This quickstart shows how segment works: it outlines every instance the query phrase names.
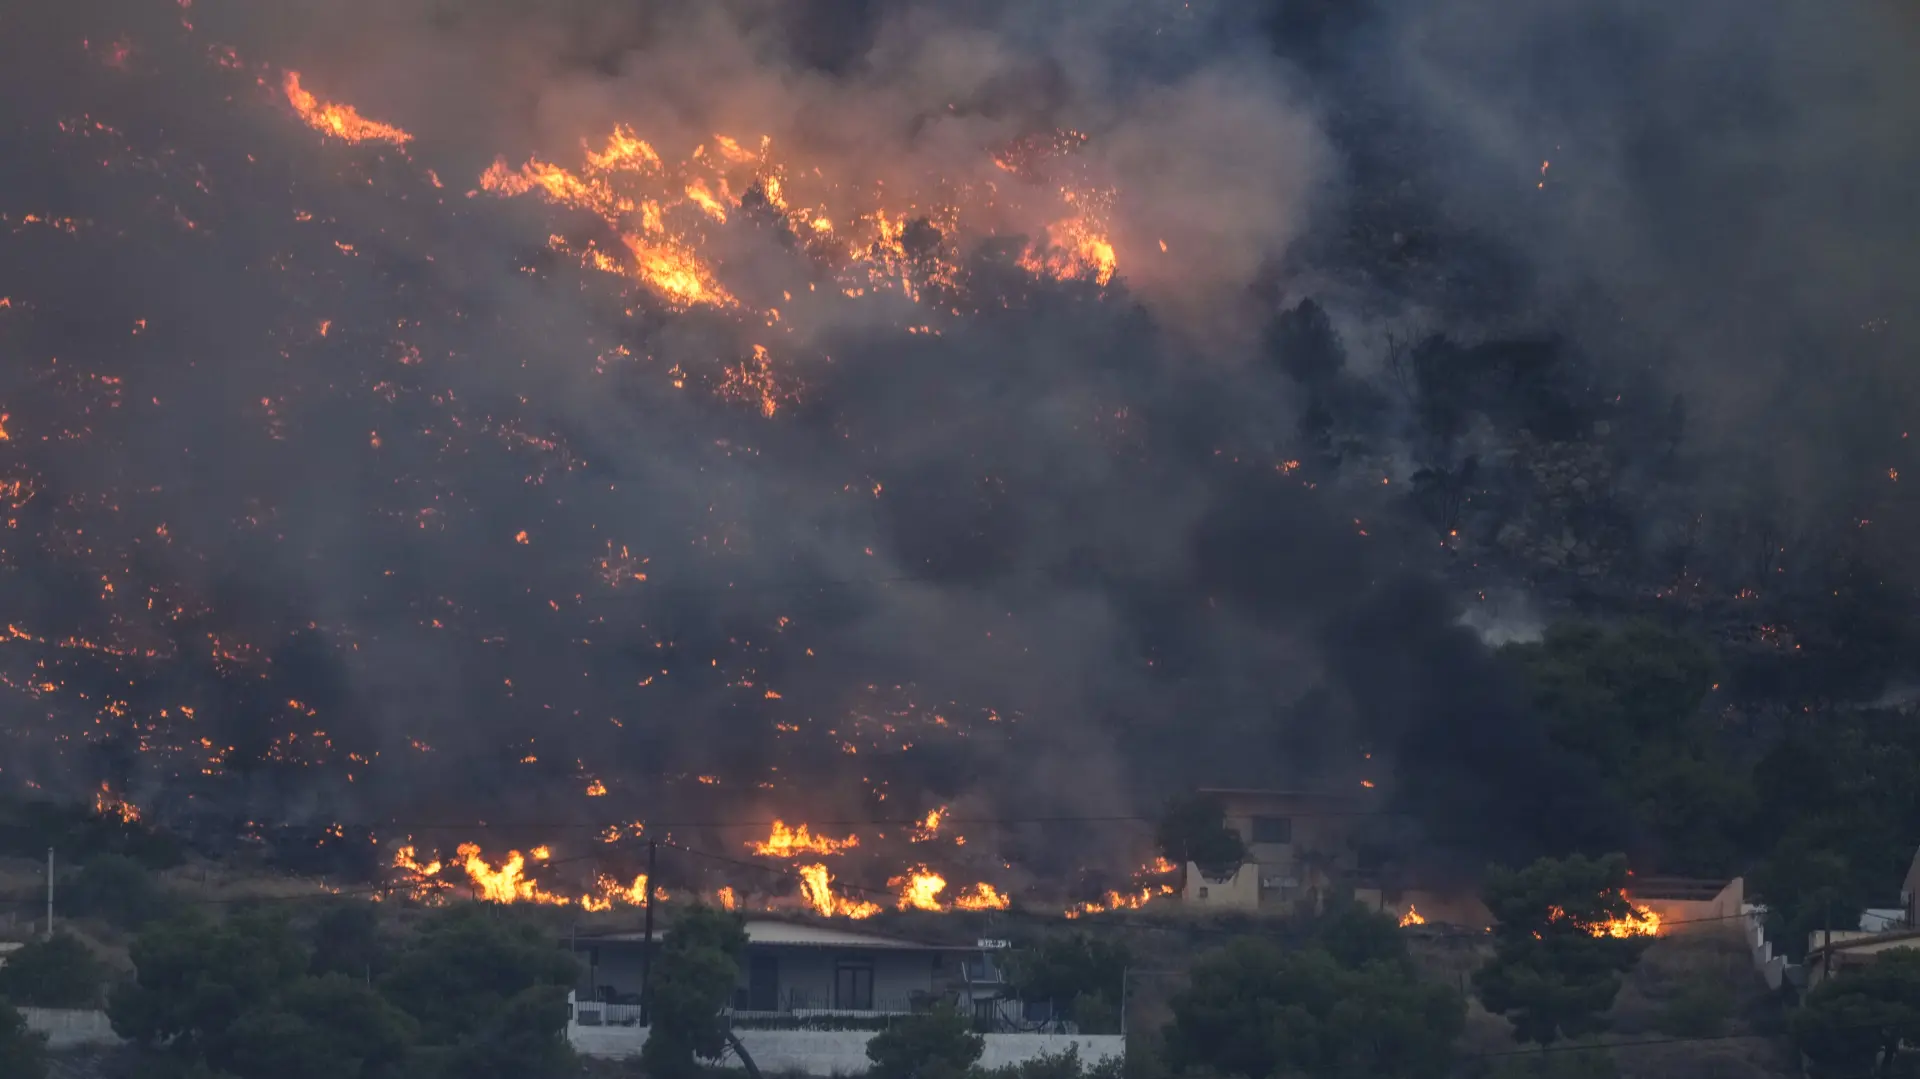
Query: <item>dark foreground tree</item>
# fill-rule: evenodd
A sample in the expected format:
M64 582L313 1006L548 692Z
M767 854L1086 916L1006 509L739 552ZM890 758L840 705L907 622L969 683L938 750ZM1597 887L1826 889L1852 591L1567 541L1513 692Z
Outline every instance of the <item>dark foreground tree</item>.
M984 1049L984 1039L972 1031L969 1021L950 1005L943 1004L926 1013L915 1015L895 1023L869 1041L867 1048L871 1079L962 1079L979 1059Z
M1197 1070L1231 1076L1298 1076L1325 1079L1439 1079L1453 1068L1452 1046L1465 1024L1465 1001L1445 987L1421 983L1399 964L1372 962L1358 969L1348 968L1317 947L1291 953L1266 940L1247 940L1200 958L1193 968L1189 986L1172 1000L1173 1020L1166 1033L1168 1055L1176 1071Z
M46 1075L46 1055L44 1038L29 1030L19 1012L4 1000L0 1000L0 1075L12 1079L43 1079Z
M1226 870L1239 866L1245 855L1245 844L1239 833L1226 825L1223 805L1217 798L1202 794L1177 796L1169 801L1158 824L1157 838L1160 849L1166 858L1183 869L1190 861L1207 871Z
M1481 1002L1490 1011L1508 1017L1517 1040L1547 1045L1561 1039L1582 1037L1605 1030L1605 1016L1621 987L1623 974L1634 966L1650 937L1614 934L1610 928L1634 921L1634 909L1623 893L1628 879L1625 857L1615 855L1596 860L1575 856L1562 860L1542 859L1518 873L1497 867L1490 872L1483 898L1496 919L1494 954L1473 977Z
M1079 1025L1083 1033L1108 1032L1109 1027L1117 1028L1123 981L1131 956L1124 944L1079 933L1045 937L1005 956L1004 973L1011 991L1023 1002L1051 1002L1060 1016Z
M18 1006L76 1009L96 1007L105 974L103 965L83 942L67 933L57 933L50 938L30 942L14 952L0 968L0 997Z
M1847 972L1826 981L1808 994L1804 1006L1792 1017L1792 1033L1814 1079L1869 1079L1876 1076L1913 1074L1911 1068L1902 1068L1901 1046L1920 1045L1920 952L1900 948L1883 953L1862 970Z
M650 1031L642 1050L642 1065L651 1079L685 1079L700 1073L699 1061L719 1059L727 1046L727 1032L721 1016L739 980L739 964L746 942L744 923L737 913L696 905L676 918L652 967Z

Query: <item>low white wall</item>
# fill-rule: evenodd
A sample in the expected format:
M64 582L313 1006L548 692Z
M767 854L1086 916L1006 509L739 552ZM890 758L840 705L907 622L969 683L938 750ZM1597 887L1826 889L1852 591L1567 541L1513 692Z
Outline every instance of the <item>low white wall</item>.
M739 1030L741 1040L762 1072L795 1071L817 1076L851 1075L865 1072L870 1065L865 1051L873 1031L819 1031ZM1044 1054L1058 1054L1074 1048L1084 1064L1124 1055L1125 1036L1010 1033L985 1034L980 1067L993 1068L1019 1063ZM604 1027L569 1025L568 1034L572 1046L584 1056L618 1059L638 1055L648 1033L646 1027Z
M46 1036L49 1049L65 1049L85 1046L118 1044L122 1041L113 1031L107 1014L100 1010L76 1010L23 1007L18 1009L29 1029Z

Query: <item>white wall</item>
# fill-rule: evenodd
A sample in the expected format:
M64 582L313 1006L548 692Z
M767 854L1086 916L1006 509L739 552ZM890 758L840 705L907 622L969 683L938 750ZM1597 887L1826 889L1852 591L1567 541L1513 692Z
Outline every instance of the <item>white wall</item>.
M738 1035L762 1072L796 1071L815 1076L864 1074L870 1063L864 1051L874 1032L741 1030ZM1059 1054L1073 1047L1084 1064L1124 1055L1124 1035L985 1034L981 1067L993 1068L1019 1063L1044 1054ZM586 1056L619 1060L638 1054L647 1037L646 1027L584 1027L570 1024L567 1032L574 1049Z
M99 1010L77 1010L22 1007L18 1009L30 1030L46 1035L49 1048L62 1049L94 1045L117 1045L122 1041L113 1031L107 1013Z

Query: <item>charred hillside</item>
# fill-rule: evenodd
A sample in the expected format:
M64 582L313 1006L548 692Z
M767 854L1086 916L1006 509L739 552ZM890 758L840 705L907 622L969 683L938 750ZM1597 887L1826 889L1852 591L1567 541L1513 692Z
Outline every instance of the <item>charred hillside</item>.
M263 833L357 869L502 862L511 847L632 876L643 833L747 858L775 818L864 839L876 882L918 865L1004 890L1129 882L1165 794L1199 782L1378 788L1467 861L1641 842L1594 762L1543 732L1524 680L1490 649L1566 617L1658 620L1714 642L1726 668L1705 708L1756 754L1794 711L1878 697L1904 683L1913 596L1907 562L1905 253L1913 216L1881 180L1911 149L1875 135L1898 85L1851 24L1805 29L1777 10L1716 45L1698 86L1679 58L1719 21L1555 4L1491 37L1410 6L1100 4L1055 21L977 4L934 18L914 5L865 5L797 32L768 10L581 5L564 16L480 7L123 3L17 14L0 48L0 397L6 785L141 816L212 843ZM1787 41L1865 72L1854 85L1807 84L1779 54ZM972 842L914 846L913 825L945 810Z

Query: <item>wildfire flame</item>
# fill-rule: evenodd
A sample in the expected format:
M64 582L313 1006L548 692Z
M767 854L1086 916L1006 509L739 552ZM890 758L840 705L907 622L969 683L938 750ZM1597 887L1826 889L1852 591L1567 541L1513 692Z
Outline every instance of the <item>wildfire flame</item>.
M942 806L928 812L925 817L914 825L911 835L912 842L926 842L936 838L949 811L948 807Z
M141 810L135 805L111 790L108 783L102 782L99 791L95 793L94 806L96 815L103 817L114 817L125 823L135 823L142 818Z
M284 77L283 88L288 101L304 122L315 129L348 142L381 141L403 146L413 139L411 135L397 127L367 119L351 106L322 102L302 87L300 74L289 70Z
M946 879L923 865L918 865L889 880L888 885L897 890L896 905L899 910L912 909L937 912L945 909L938 897L947 885Z
M848 849L858 847L858 835L850 835L842 839L812 834L805 823L791 829L781 820L774 820L770 834L766 842L748 841L747 846L754 854L770 857L792 857L805 854L820 855L837 855Z
M799 867L802 897L812 909L824 917L842 916L854 919L864 919L880 912L881 908L877 904L863 900L851 900L834 893L831 887L832 879L824 863Z
M1629 915L1609 918L1606 922L1595 922L1584 926L1585 931L1596 937L1609 937L1621 939L1638 936L1653 937L1659 935L1662 921L1659 915L1647 907L1634 905ZM1550 908L1549 917L1551 921L1565 921L1571 918L1564 909L1557 906Z
M1427 919L1418 912L1416 907L1410 905L1408 910L1398 923L1400 927L1423 925L1427 924Z
M967 911L1004 910L1010 906L1010 898L996 889L991 883L981 882L957 895L952 903L955 909Z
M508 904L519 902L553 905L565 905L570 901L565 897L553 895L542 890L537 882L525 877L526 858L518 850L510 851L505 861L497 869L481 857L481 849L477 844L467 843L457 847L456 854L462 860L460 864L481 898L487 901Z

